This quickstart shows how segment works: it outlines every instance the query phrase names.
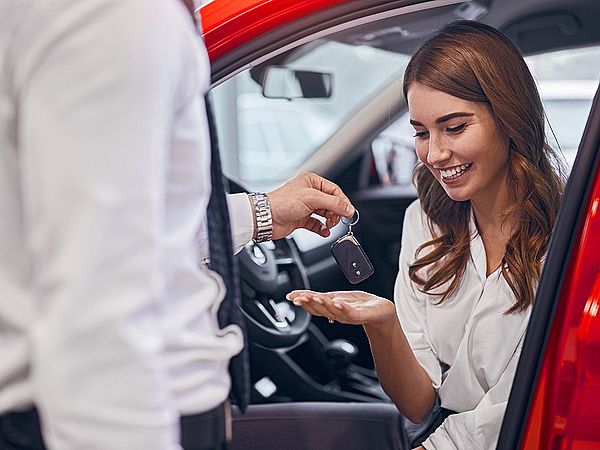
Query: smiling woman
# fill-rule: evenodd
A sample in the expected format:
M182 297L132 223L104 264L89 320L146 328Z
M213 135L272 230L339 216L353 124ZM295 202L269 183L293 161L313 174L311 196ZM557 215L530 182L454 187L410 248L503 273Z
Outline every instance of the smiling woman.
M502 265L501 270L517 299L509 312L522 311L532 304L550 234L558 211L563 185L561 166L555 152L545 141L543 106L533 78L518 50L503 34L487 26L458 22L426 43L413 57L406 70L403 87L416 131L416 149L422 164L415 169L415 180L422 207L431 224L439 228L435 238L419 247L419 252L431 246L433 251L418 259L410 268L410 278L428 292L450 283L443 291L442 302L455 292L464 272L469 256L469 223L471 208L480 223L486 217L502 218L502 225L498 230L500 239L488 239L488 275ZM441 265L427 281L418 275L419 270L440 261Z
M409 108L413 117L426 117L421 122L411 118L410 122L415 127L416 148L419 158L441 184L449 198L456 201L474 200L474 195L480 202L487 200L499 190L503 192L506 181L506 169L508 158L508 144L498 130L492 113L485 105L461 99L418 82L414 82L410 89L410 94L408 98ZM491 150L482 154L482 148ZM478 160L478 164L473 167L474 160ZM457 112L445 114L449 110Z
M406 69L403 87L415 133L416 149L420 162L414 174L419 200L407 208L393 302L365 292L335 292L326 294L309 291L294 291L288 298L313 314L328 317L343 323L363 324L368 335L381 385L403 415L413 422L406 427L413 447L421 445L427 449L494 449L521 350L533 299L563 190L560 164L545 140L543 108L532 77L518 50L504 35L487 25L461 20L445 27L414 54Z

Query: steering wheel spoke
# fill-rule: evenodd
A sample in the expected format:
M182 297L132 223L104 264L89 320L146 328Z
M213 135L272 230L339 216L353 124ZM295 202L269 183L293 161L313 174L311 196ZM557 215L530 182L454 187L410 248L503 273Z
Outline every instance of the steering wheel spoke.
M242 286L242 309L246 318L248 331L251 341L269 348L282 348L294 345L306 331L310 323L310 314L302 309L285 300L285 294L291 290L309 288L307 275L298 251L292 238L286 238L279 241L259 244L252 242L246 245L238 256Z

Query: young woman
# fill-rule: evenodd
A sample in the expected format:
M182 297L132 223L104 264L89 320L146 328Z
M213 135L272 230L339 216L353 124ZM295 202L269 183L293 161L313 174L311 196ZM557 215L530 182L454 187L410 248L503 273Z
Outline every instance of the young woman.
M464 21L452 23L427 42L414 54L405 72L404 91L415 132L415 145L420 162L413 175L419 198L406 210L394 302L365 292L330 292L294 291L287 297L314 315L325 316L343 323L363 324L368 335L382 386L406 418L415 423L442 423L422 444L425 449L489 449L495 447L548 243L559 206L563 185L559 161L545 139L543 107L533 79L518 49L502 33L481 23Z

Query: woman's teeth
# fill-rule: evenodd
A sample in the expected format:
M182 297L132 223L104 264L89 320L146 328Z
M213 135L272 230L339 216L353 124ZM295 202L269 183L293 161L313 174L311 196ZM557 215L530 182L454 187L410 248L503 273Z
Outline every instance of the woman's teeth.
M472 164L465 164L446 170L440 170L441 176L445 179L454 179L458 177L471 167Z

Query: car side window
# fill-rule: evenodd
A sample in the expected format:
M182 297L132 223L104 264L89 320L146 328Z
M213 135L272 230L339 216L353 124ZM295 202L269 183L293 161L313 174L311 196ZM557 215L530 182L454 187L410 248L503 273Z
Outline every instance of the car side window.
M549 144L564 157L567 174L574 162L587 119L600 79L600 46L590 47L549 52L527 57L525 59L537 83L547 119L547 134ZM382 131L372 142L372 158L377 177L369 177L370 185L383 186L402 186L410 184L410 174L417 160L414 149L414 131L409 122L409 114L405 111L401 116Z

